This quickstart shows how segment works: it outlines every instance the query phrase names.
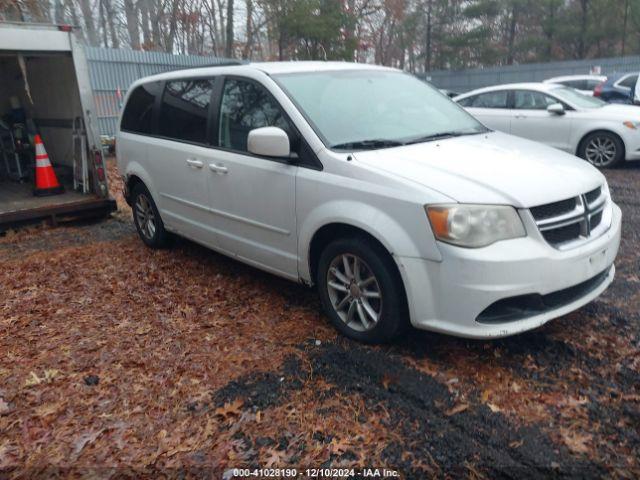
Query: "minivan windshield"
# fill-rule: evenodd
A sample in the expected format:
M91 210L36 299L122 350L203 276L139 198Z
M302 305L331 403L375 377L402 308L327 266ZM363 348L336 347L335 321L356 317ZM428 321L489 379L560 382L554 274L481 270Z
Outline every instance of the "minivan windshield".
M578 108L599 108L607 104L598 98L588 95L586 95L570 87L559 87L553 89L551 92L560 99Z
M374 149L423 142L456 136L487 132L486 128L455 103L432 86L410 75L401 72L363 69L297 73L273 75L273 77L298 107L327 146L334 149Z

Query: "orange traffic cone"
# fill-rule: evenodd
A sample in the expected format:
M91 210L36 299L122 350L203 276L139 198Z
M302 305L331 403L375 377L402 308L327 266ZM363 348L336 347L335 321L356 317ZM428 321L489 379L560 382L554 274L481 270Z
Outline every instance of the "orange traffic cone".
M59 194L64 192L64 188L58 181L45 149L40 135L35 135L36 161L34 196L45 196Z

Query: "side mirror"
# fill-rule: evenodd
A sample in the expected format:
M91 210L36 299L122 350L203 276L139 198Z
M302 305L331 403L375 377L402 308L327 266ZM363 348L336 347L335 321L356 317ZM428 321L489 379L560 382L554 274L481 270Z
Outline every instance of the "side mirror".
M563 115L565 114L565 110L562 104L560 103L555 103L553 104L552 104L547 107L547 111L552 114L559 115Z
M256 155L271 157L290 157L290 145L289 138L285 131L277 127L262 127L250 131L248 136L247 147L249 152Z

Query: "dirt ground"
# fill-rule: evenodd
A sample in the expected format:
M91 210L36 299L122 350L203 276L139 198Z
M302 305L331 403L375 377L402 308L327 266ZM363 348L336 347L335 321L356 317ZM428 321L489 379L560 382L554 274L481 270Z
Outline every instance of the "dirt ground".
M366 347L339 337L320 313L314 292L225 258L187 241L178 241L171 250L151 251L137 239L127 206L118 198L121 210L108 221L66 225L55 228L40 226L8 232L0 241L0 478L137 478L230 478L234 467L297 467L304 479L306 467L388 467L407 479L563 477L576 478L638 478L640 471L640 165L606 172L614 198L624 211L623 239L614 283L598 301L532 332L499 341L471 341L415 330L394 345ZM109 175L117 195L117 176L112 167Z

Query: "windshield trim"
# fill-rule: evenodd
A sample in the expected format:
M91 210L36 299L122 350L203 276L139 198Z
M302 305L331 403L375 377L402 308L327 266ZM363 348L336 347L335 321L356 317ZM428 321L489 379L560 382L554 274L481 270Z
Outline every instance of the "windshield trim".
M385 146L367 149L338 149L334 148L331 142L324 136L319 128L297 101L288 89L284 85L281 81L281 77L299 76L310 75L319 72L313 71L305 71L303 72L292 72L273 74L269 74L269 76L287 97L307 122L315 134L321 141L325 148L333 152L342 154L350 152L369 150L378 150L401 147L406 145ZM364 72L378 72L383 71L388 73L391 72L399 74L411 76L418 80L423 82L444 96L436 87L425 82L419 78L400 70L394 69L365 68L359 69L346 69L337 68L324 71L321 73L339 72L349 72L353 71ZM476 134L487 133L492 131L468 112L460 105L452 99L449 100L460 110L474 119L483 130L478 132L473 132L469 134ZM397 141L402 142L402 140Z

